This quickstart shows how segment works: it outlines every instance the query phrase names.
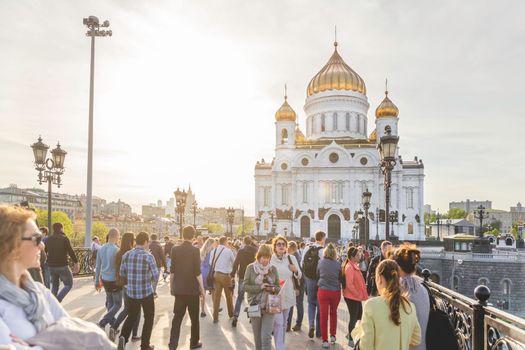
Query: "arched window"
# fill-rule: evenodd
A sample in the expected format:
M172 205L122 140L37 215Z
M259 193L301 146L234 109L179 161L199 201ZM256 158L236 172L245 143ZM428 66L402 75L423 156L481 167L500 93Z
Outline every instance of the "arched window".
M349 131L350 129L350 114L348 113L346 113L346 130Z
M454 275L452 279L452 289L457 292L458 292L459 288L459 277L455 275Z
M509 280L508 279L504 279L502 283L502 293L504 297L506 297L510 296L511 292L511 284Z
M356 116L357 124L357 132L359 133L361 132L361 128L360 115L358 115Z
M281 136L281 144L283 144L288 142L288 134L287 129L282 129Z
M326 119L324 114L322 115L321 116L321 132L324 132L326 129L326 122L325 118Z
M489 282L488 278L482 277L478 279L478 285L481 285L488 286Z
M409 222L411 223L408 223L408 234L413 234L414 232L413 223Z
M334 113L332 119L333 117L333 130L337 130L338 128L338 117L337 113Z

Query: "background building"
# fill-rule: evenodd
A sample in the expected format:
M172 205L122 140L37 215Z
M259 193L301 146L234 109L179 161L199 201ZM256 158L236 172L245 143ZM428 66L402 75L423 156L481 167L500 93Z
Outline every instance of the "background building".
M107 215L122 216L131 216L132 214L132 209L130 205L124 202L119 199L117 202L111 202L105 205L102 210L102 213Z
M164 207L160 206L150 205L143 205L142 208L142 216L145 217L163 217L166 215L166 211Z
M486 208L484 209L492 209L492 201L488 200L483 201L479 201L467 199L465 201L455 202L450 202L449 205L449 209L458 208L456 209L461 209L467 213L471 212L475 209L481 205L482 206Z
M361 201L362 193L367 189L372 193L368 231L371 238L383 239L385 235L385 204L384 177L379 167L380 157L377 148L386 126L390 127L393 135L398 135L399 110L389 98L387 94L375 112L375 128L368 134L368 112L369 106L364 80L346 64L339 54L335 42L335 49L327 64L312 78L307 88L307 94L304 110L306 114L306 134L298 126L296 113L288 103L286 94L283 103L275 115L275 156L271 162L258 161L255 166L255 216L261 220L259 234L269 234L275 224L275 232L304 237L312 237L317 230L324 230L332 240L353 238L351 232L362 206ZM394 234L404 240L424 240L424 165L417 157L406 161L398 154L398 161L392 172L391 209L395 214L396 220L392 226ZM360 232L365 232L363 219Z

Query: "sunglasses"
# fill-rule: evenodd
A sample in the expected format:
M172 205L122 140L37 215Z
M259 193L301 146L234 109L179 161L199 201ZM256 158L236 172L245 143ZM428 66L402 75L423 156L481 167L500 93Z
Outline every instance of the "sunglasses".
M286 243L284 242L278 242L277 241L276 246L282 246L286 247Z
M28 237L22 237L21 240L26 241L33 241L35 244L35 246L39 246L42 241L43 237L44 236L40 233L34 233L32 236Z

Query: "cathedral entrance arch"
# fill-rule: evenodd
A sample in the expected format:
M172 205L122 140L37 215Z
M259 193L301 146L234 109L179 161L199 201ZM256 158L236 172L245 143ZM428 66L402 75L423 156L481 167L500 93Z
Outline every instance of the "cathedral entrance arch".
M301 237L310 237L310 218L307 216L303 216L300 221L300 227Z
M337 241L341 239L341 220L338 215L334 214L333 214L329 216L328 221L328 239L332 241Z

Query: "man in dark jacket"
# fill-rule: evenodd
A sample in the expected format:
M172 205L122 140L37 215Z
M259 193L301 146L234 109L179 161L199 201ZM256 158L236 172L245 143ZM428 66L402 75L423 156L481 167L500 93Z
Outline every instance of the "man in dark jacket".
M73 273L78 273L79 269L79 264L75 253L72 248L70 241L64 232L62 223L53 223L53 235L49 236L46 242L45 247L51 280L51 290L60 303L73 287L73 276L68 263L68 255L75 264L74 266ZM59 286L61 280L65 286L59 291Z
M383 241L381 244L381 255L375 256L371 261L368 268L367 276L366 281L367 287L367 291L369 296L377 296L378 292L377 287L375 281L375 273L376 269L380 262L386 259L389 251L392 249L392 243L388 241Z
M200 269L200 253L198 248L192 246L192 240L195 235L196 231L193 226L188 225L183 228L182 233L184 241L181 245L172 248L171 257L171 274L170 278L172 295L175 295L174 314L170 333L169 350L177 349L180 335L180 328L187 309L191 320L191 326L190 349L200 348L203 344L200 342L199 317L199 303L200 297L204 297L203 282Z
M165 243L164 248L164 254L165 256L169 256L171 253L172 249L174 245L175 244L171 241L169 236L165 236L164 239Z
M160 272L162 267L165 269L166 267L166 261L163 247L161 245L157 234L153 233L150 237L151 240L149 244L149 248L150 252L153 256L155 259L158 270ZM158 282L158 279L154 284L155 298L157 295L156 290ZM160 277L160 273L159 274Z
M246 267L250 264L255 261L255 257L257 253L257 248L252 244L252 240L249 236L245 236L243 241L244 245L238 252L236 257L234 261L233 269L230 276L234 279L237 272L238 280L238 286L237 297L234 312L234 316L232 320L232 326L236 327L245 292L243 283Z

